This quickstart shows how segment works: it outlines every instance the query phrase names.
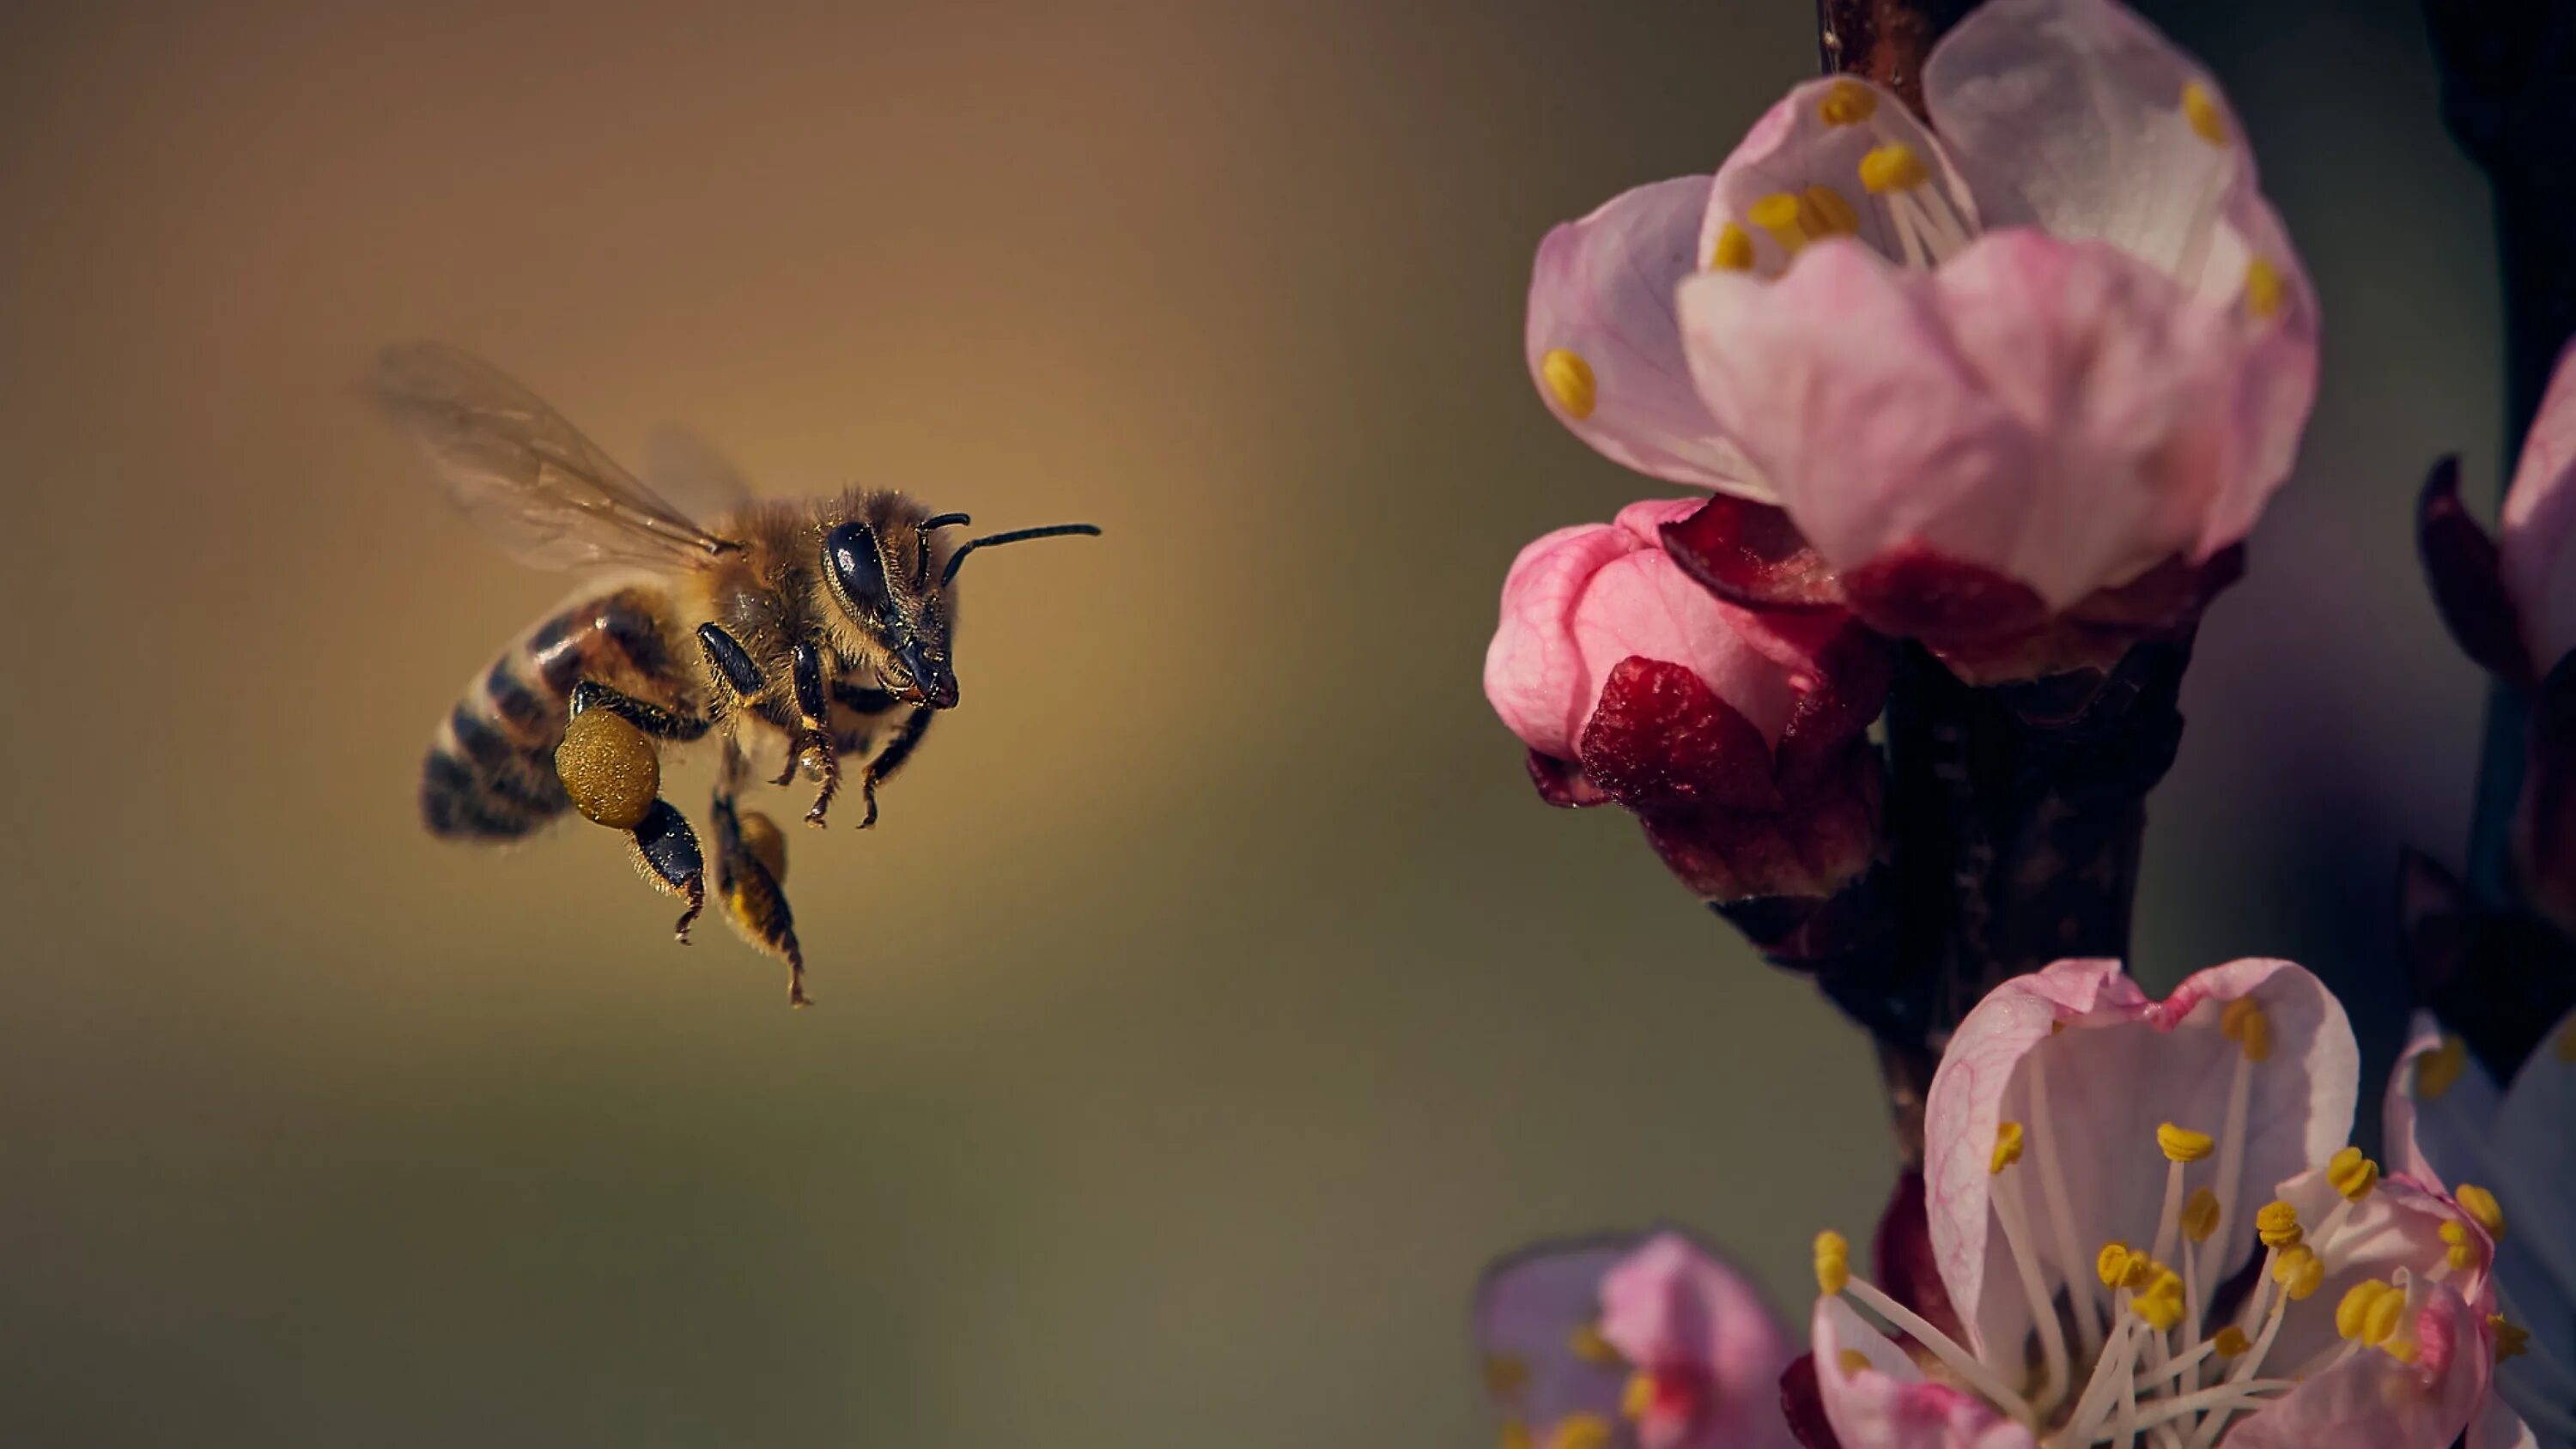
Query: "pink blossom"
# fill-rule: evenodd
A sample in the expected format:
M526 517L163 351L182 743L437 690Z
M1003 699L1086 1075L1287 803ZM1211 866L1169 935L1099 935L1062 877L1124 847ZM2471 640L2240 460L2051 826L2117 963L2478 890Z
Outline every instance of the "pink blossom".
M2563 353L2525 441L2502 511L2497 536L2503 582L2516 606L2522 634L2535 674L2544 674L2576 647L2576 454L2576 347Z
M1952 644L1998 678L2093 661L2124 631L2174 627L2233 569L2232 549L2288 474L2315 394L2316 308L2299 260L2257 187L2253 160L2217 86L2183 54L2113 0L1989 0L1936 45L1923 71L1929 129L1888 94L1849 76L1802 84L1760 121L1716 174L1634 189L1545 239L1534 271L1525 347L1533 376L1561 419L1607 456L1649 474L1780 506L1864 619L1885 630ZM2031 641L2059 617L2075 618L2093 633ZM2153 577L2152 589L2087 608Z
M2290 962L2245 960L2194 975L2163 1001L2151 1000L2110 961L2068 961L2005 983L1972 1010L1953 1036L1926 1100L1928 1238L1954 1319L1938 1324L1852 1272L1846 1243L1831 1233L1817 1241L1820 1299L1811 1324L1819 1399L1844 1449L2037 1446L2069 1449L2104 1440L2237 1449L2446 1449L2486 1399L2492 1359L2490 1273L2475 1221L2446 1195L2379 1170L2346 1142L2356 1093L2357 1055L2342 1009L2316 979ZM1869 1317L1873 1314L1915 1342L1911 1354ZM2230 1285L2260 1256L2249 1290Z
M1478 1293L1476 1319L1489 1390L1505 1418L1505 1444L1582 1445L1590 1449L1789 1449L1793 1441L1779 1411L1779 1378L1792 1349L1759 1291L1742 1273L1677 1232L1665 1231L1641 1238L1617 1237L1539 1247L1490 1268Z
M1614 523L1563 528L1526 546L1508 574L1484 676L1487 694L1501 720L1530 748L1533 776L1554 803L1585 806L1615 799L1639 814L1659 850L1689 884L1711 900L1766 894L1824 894L1867 862L1876 848L1876 767L1861 738L1884 698L1885 662L1881 646L1837 611L1755 612L1725 603L1684 573L1665 550L1660 528L1695 512L1698 501L1654 500L1624 508Z
M2472 1449L2523 1442L2565 1449L2576 1444L2576 1128L2576 1011L2558 1021L2502 1089L2462 1042L2420 1012L2387 1087L2382 1115L2392 1164L2430 1188L2492 1213L2496 1232L2478 1234L2477 1247L2491 1254L2496 1304L2507 1323L2523 1333L2517 1353L2498 1353L2494 1399L2471 1434Z

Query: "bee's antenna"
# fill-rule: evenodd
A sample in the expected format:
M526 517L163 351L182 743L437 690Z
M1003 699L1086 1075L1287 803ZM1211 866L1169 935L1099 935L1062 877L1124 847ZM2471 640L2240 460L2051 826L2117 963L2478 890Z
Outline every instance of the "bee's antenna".
M979 548L1048 537L1074 535L1099 536L1102 531L1098 526L1084 523L1076 523L1025 529L990 535L970 540L959 547L950 557L940 581L943 587L953 580L964 560L971 552Z
M940 528L950 526L965 526L971 524L971 517L963 511L930 516L917 524L917 536L920 542L920 565L918 573L919 585L926 588L929 583L931 565L930 534Z

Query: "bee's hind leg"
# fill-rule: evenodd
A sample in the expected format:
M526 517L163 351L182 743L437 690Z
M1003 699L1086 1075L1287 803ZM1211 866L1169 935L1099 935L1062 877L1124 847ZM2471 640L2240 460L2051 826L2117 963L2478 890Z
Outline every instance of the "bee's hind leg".
M705 868L698 840L682 813L659 797L659 741L687 741L702 737L710 726L706 719L639 700L587 679L576 685L569 700L570 719L555 758L556 773L579 810L592 821L627 832L630 860L649 885L684 902L673 933L683 945L705 902Z
M803 989L804 968L791 910L781 888L786 865L784 836L765 813L737 810L736 796L750 773L739 748L729 740L711 806L711 823L717 846L717 893L730 923L748 944L785 962L790 968L789 1005L800 1008L810 1003Z

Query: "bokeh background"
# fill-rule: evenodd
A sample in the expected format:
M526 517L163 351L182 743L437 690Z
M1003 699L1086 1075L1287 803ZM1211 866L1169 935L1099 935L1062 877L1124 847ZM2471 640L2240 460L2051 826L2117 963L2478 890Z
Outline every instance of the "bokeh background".
M1815 52L1799 0L1573 6L1514 0L645 5L228 3L12 6L0 18L0 588L12 659L0 730L11 822L0 844L0 1440L15 1445L1422 1445L1484 1442L1464 1304L1486 1257L1538 1234L1676 1218L1729 1243L1789 1302L1814 1228L1872 1221L1888 1168L1866 1049L1799 982L1771 975L1664 877L1622 817L1541 809L1477 686L1501 571L1526 538L1651 492L1560 432L1522 374L1520 301L1537 237L1626 185L1708 167ZM894 482L998 525L1095 518L1108 537L996 555L978 569L961 644L964 692L869 832L796 833L791 884L820 1005L792 1016L777 972L713 924L685 951L608 836L577 825L507 856L436 845L414 823L417 756L460 683L567 586L509 565L445 510L354 384L383 341L426 333L487 353L630 456L659 419L694 423L775 494ZM2403 838L2457 859L2479 697L2415 582L2407 506L2426 462L2455 448L2492 498L2501 392L2484 186L2446 140L2412 2L2150 4L2225 77L2326 298L2327 382L2302 469L2204 633L2182 762L2155 802L2137 965L2154 982L2239 954L2287 953L2333 971L2377 1045L2392 1031L2388 879Z

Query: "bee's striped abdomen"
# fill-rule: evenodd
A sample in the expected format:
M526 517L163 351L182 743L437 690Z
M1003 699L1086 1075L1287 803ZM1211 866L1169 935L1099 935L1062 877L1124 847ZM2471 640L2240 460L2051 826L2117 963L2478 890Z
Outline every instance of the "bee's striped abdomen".
M509 649L467 688L440 728L423 766L419 800L425 825L440 837L503 840L526 836L561 814L570 805L553 764L574 687L585 679L609 685L638 699L672 703L687 686L674 665L666 629L667 601L654 590L635 586L580 600L551 616Z

